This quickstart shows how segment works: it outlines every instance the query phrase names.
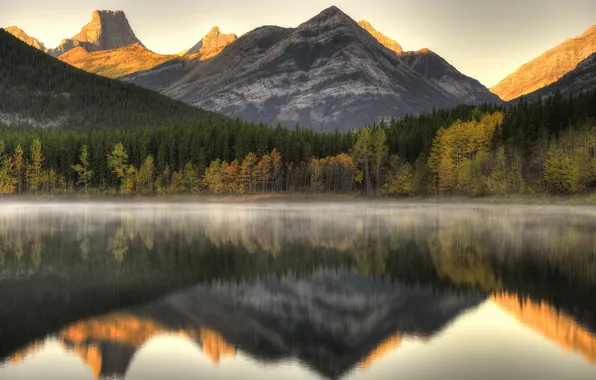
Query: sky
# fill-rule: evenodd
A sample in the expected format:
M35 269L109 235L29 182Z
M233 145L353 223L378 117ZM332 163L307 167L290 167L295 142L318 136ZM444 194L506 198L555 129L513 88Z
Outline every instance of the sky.
M497 83L523 64L569 38L577 36L596 23L596 0L337 0L333 1L311 0L291 1L283 0L89 0L0 0L0 27L16 25L51 48L56 47L62 39L74 36L90 20L93 9L123 9L137 37L150 49L158 53L175 53L192 47L215 25L220 26L222 33L242 34L262 25L295 27L334 4L357 21L367 20L378 30L400 43L405 50L431 49L447 60L461 72L478 80L489 87Z

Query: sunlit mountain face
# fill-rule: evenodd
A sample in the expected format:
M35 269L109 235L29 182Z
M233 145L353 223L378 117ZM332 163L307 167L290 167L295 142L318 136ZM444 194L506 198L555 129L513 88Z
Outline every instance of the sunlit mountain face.
M199 205L155 204L144 206L89 204L7 205L0 214L0 297L0 378L40 378L49 373L65 379L237 378L358 379L399 377L429 379L493 378L590 379L596 375L596 263L593 209L476 206L396 205L383 202L359 203L347 209L342 203L279 203L269 204L234 203Z

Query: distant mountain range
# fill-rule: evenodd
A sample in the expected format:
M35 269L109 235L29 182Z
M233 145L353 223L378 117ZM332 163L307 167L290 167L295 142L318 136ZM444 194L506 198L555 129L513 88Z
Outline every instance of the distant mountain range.
M93 11L91 20L78 34L62 41L58 47L50 49L17 27L10 27L5 30L26 43L71 65L89 72L139 85L194 106L250 121L293 126L297 124L319 130L347 130L361 127L376 120L428 112L435 108L448 108L462 104L502 103L525 95L531 98L537 98L559 90L566 93L592 89L596 84L595 75L589 61L579 68L579 63L596 53L596 26L591 27L580 37L568 40L523 66L490 90L474 79L466 76L430 49L405 52L401 45L377 30L367 21L356 22L336 7L331 7L296 28L264 26L240 36L222 33L219 27L214 27L195 45L175 55L163 55L152 52L137 38L123 11ZM576 66L581 73L572 74Z
M141 85L192 105L250 121L291 126L298 124L321 130L345 130L361 127L374 120L430 111L434 108L445 108L463 104L495 103L500 100L477 81L460 73L439 56L428 50L404 53L399 44L378 32L367 22L357 23L336 7L332 7L296 28L261 27L238 38L232 34L222 34L216 26L196 45L176 56L164 56L149 51L136 37L122 11L94 11L90 22L75 36L65 40L55 49L40 49L76 67L94 73ZM14 35L32 45L43 46L24 33L18 32Z
M23 43L4 30L0 30L0 99L0 124L25 124L40 127L65 126L67 125L79 127L92 126L118 127L139 126L155 126L214 119L221 116L195 108L148 90L88 73L68 65ZM139 48L139 45L130 45L120 49L127 50ZM66 54L77 53L77 47ZM92 54L103 54L99 51Z

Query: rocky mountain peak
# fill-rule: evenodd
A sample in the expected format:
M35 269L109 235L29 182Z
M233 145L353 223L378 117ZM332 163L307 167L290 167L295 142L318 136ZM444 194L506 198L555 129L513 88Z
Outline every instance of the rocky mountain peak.
M350 17L341 10L335 6L331 6L298 27L298 29L301 29L317 27L324 27L335 26L345 24L356 24L356 22Z
M143 46L141 42L135 35L126 17L125 13L121 10L112 11L110 10L96 10L92 12L91 21L83 27L79 33L71 38L63 40L59 46L55 49L49 50L51 55L58 56L76 47L80 46L84 48L88 51L96 51L117 49L123 47L134 44L139 44Z
M222 34L219 26L213 26L209 32L194 46L183 54L185 56L196 54L200 54L201 58L207 59L212 57L220 52L224 48L238 38L236 34Z
M390 50L395 52L397 55L401 55L404 53L402 48L400 44L384 35L384 34L378 31L368 22L368 21L365 20L358 22L358 25L364 29L372 35L380 43L386 47Z
M7 32L11 34L22 41L31 46L42 51L46 52L47 50L43 43L36 39L28 35L21 29L15 26L11 26L4 29Z
M136 43L142 44L136 37L130 26L125 14L122 10L113 11L107 10L97 10L92 13L92 18L91 22L84 26L79 34L73 38L82 41L98 45L98 50L106 50L115 49Z

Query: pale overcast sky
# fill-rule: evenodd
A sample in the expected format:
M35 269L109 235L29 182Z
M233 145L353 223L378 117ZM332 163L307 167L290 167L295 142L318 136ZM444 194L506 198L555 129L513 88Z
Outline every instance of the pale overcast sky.
M159 53L174 53L193 46L213 25L218 25L224 33L242 34L262 25L297 26L329 6L336 5L357 21L366 19L378 30L400 43L405 50L417 50L426 47L440 54L463 73L477 79L487 86L492 86L523 64L566 39L582 34L590 25L596 24L596 0L337 0L333 1L313 0L291 1L273 0L78 0L0 0L0 26L18 26L50 48L57 46L62 39L74 36L89 20L93 9L124 9L136 36L150 49Z

